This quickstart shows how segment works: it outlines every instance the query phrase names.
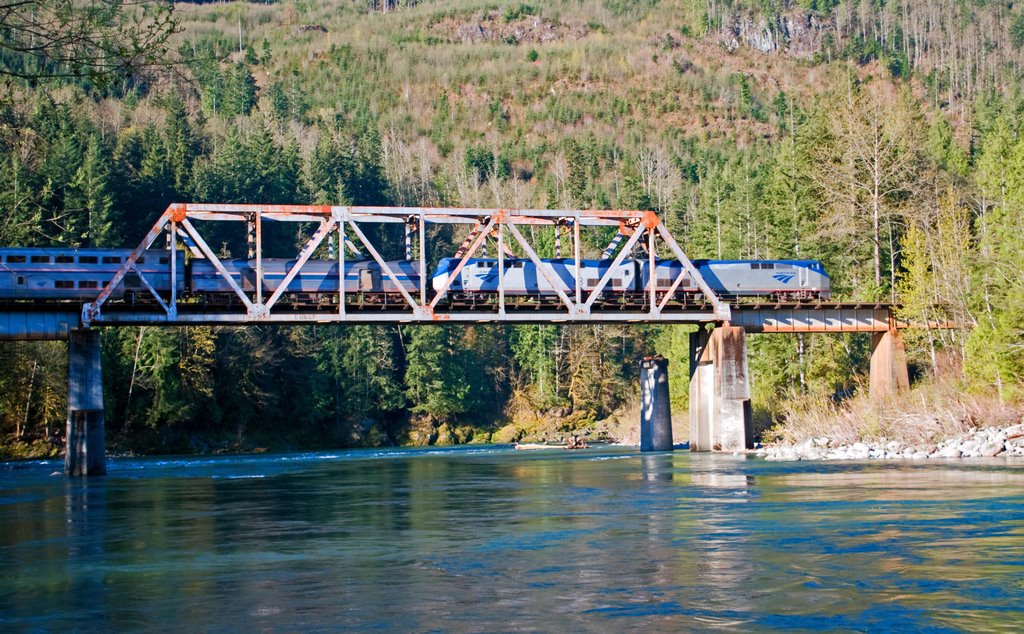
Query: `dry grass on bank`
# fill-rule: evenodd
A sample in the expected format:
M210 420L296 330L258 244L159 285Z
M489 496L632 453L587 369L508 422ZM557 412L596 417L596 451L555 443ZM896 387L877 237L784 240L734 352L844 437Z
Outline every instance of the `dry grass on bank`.
M849 444L860 441L894 440L910 444L926 442L935 442L962 434L971 429L986 427L1004 427L1020 423L1024 408L1000 402L994 395L965 394L959 380L930 380L909 390L878 402L871 400L866 393L838 403L807 398L792 400L787 409L784 421L765 433L765 441L797 444L807 439L827 437L835 444Z

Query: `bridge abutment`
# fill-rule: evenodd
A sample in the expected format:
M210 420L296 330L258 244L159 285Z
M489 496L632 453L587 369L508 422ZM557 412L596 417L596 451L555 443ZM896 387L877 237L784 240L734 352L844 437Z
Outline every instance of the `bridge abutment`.
M640 448L642 452L659 451L671 451L673 447L671 408L669 397L668 368L669 361L659 355L645 358L641 361L641 385Z
M908 369L903 341L899 331L895 329L891 329L885 332L877 332L872 335L872 347L869 376L870 381L870 394L872 398L880 398L909 387Z
M744 329L740 327L720 325L709 331L702 329L690 335L690 451L741 451L753 446L752 422L748 368Z
M105 428L99 332L93 330L70 330L68 344L68 414L66 436L65 473L70 476L85 476L102 475L106 473L105 458Z

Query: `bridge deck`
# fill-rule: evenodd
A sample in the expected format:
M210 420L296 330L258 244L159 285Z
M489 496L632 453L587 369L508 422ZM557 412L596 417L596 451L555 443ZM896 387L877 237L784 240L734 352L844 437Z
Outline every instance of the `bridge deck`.
M489 306L473 310L439 311L427 316L418 316L407 307L349 310L341 315L335 307L322 310L280 310L269 315L254 317L229 307L214 310L197 306L182 305L173 317L153 306L131 307L114 302L109 304L101 319L91 322L95 327L142 325L147 326L289 324L333 323L344 324L487 323L573 323L582 322L625 323L719 323L711 306L670 307L654 317L650 312L633 309L617 310L606 308L593 310L588 314L573 315L564 310L538 309L508 309L502 313ZM749 333L802 333L883 332L907 325L895 322L891 305L854 302L816 302L783 303L730 303L731 325L741 327ZM9 302L0 304L0 340L29 340L66 339L69 330L82 327L82 305L75 302Z

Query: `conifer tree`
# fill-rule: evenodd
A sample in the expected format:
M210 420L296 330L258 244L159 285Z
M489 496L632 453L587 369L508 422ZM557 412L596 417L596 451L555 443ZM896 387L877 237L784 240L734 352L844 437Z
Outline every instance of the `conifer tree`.
M110 191L110 170L107 160L108 153L102 146L98 136L94 134L89 137L82 162L74 177L69 206L70 213L83 216L85 221L76 224L85 225L80 242L85 246L94 247L109 246L120 241L112 240L113 225L112 221L113 201Z

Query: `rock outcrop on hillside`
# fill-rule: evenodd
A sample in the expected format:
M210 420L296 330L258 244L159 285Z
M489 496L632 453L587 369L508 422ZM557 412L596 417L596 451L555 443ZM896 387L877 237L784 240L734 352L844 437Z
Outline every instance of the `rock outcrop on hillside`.
M782 52L793 57L810 58L821 49L825 33L831 27L830 20L814 12L800 11L793 11L773 16L759 16L749 12L736 12L726 19L719 35L719 40L728 50L732 51L744 46L766 53Z

